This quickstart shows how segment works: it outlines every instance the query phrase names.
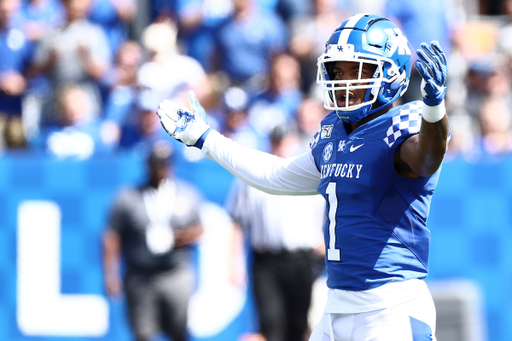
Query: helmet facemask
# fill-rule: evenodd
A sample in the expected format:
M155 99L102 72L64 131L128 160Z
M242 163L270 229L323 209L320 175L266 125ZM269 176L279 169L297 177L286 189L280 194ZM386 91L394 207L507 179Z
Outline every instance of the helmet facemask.
M393 101L400 95L393 91L391 84L397 80L399 76L399 72L398 68L392 61L387 58L373 55L366 55L362 53L330 53L328 49L318 60L318 65L317 82L323 91L324 99L324 108L336 111L339 117L346 122L351 123L358 121L367 115L380 109ZM333 69L335 62L352 62L359 63L358 79L350 79L336 80ZM353 90L366 89L363 101L360 103L350 105L349 103ZM370 64L374 66L375 70L371 78L363 78L362 73L364 64ZM330 50L337 50L337 46L332 46Z

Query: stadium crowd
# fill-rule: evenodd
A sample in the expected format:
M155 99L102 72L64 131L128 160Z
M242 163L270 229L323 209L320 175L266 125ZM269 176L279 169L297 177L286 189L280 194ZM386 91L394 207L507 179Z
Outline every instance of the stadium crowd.
M512 48L507 37L512 25L512 1L503 1L499 15L485 16L468 12L459 0L430 2L325 0L299 1L273 0L233 0L211 1L195 0L138 2L133 0L0 0L0 141L2 150L36 150L62 157L87 158L94 154L128 150L145 153L156 140L168 139L154 113L161 99L185 100L189 89L193 89L209 115L209 124L240 142L269 151L268 134L274 126L284 123L296 125L306 141L318 127L318 123L325 113L316 84L316 61L330 32L346 18L357 12L374 12L394 19L399 23L415 50L421 41L439 40L449 56L450 69L447 104L452 123L449 156L473 160L483 156L508 154L512 151L511 90L510 76ZM403 100L420 99L418 78L413 69L410 88Z

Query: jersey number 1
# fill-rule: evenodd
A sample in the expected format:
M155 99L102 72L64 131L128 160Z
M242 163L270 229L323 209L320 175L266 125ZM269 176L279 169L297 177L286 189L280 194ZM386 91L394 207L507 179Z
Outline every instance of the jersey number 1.
M340 249L335 248L336 235L335 231L336 223L336 213L338 204L337 200L336 189L336 182L332 182L327 185L326 193L328 197L329 209L328 215L329 219L329 243L327 251L327 261L341 261L340 253Z

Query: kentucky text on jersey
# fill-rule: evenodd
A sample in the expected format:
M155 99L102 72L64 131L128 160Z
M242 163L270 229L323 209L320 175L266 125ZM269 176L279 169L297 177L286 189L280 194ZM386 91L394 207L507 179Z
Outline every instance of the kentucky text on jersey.
M354 178L358 179L360 177L360 173L363 166L362 164L351 164L335 163L333 164L321 165L321 178L323 179L327 177L339 177Z
M312 153L321 177L318 192L322 194L328 204L325 228L326 262L328 277L327 284L330 288L355 291L368 290L392 281L403 281L415 278L425 278L428 272L428 256L430 241L430 233L426 223L432 195L438 181L439 171L429 177L411 179L400 176L394 169L393 158L400 145L410 136L418 133L421 125L422 102L417 101L393 108L386 113L360 126L348 134L335 112L330 113L323 119L319 135L323 134L313 146Z

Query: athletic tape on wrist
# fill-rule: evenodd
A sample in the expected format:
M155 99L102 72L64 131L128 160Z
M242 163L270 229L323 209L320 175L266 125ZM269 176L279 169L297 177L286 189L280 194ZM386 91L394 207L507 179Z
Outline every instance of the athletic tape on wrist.
M446 114L446 110L444 100L438 105L434 106L430 106L425 104L423 105L422 116L424 120L430 123L435 123L441 120Z

